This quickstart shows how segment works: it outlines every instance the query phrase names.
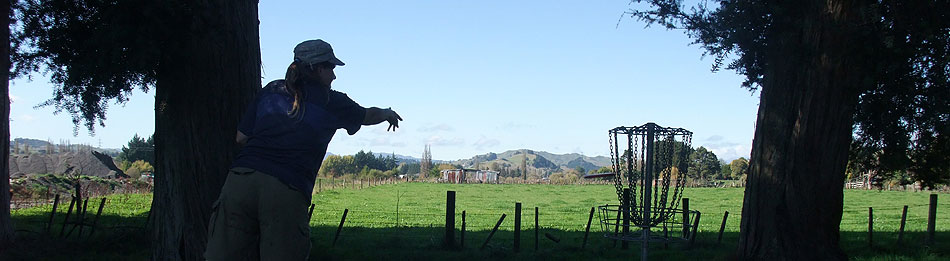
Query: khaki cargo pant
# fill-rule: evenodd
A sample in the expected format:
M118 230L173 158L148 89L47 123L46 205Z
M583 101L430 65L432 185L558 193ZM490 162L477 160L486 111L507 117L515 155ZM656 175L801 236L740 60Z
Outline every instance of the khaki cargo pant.
M308 210L310 199L304 194L291 188L274 177L248 168L232 168L229 173L218 200L214 203L208 233L208 243L204 257L208 260L303 260L308 259L310 248L310 232Z

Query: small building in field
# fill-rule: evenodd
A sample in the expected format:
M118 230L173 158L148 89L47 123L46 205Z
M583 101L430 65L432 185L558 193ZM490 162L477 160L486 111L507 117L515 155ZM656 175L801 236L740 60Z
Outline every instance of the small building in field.
M450 183L497 183L498 171L470 169L449 169L447 170L442 170L440 181Z

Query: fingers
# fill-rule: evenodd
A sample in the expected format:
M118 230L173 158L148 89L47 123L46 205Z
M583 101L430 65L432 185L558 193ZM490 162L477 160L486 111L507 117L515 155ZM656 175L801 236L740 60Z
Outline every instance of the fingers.
M390 125L387 129L387 131L395 131L399 127L398 123L403 120L400 115L390 108L387 108L388 111L392 113L386 120Z

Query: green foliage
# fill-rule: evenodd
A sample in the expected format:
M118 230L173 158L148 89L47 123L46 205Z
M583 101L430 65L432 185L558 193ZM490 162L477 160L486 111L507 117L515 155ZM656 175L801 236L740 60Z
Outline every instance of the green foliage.
M153 136L151 136L146 140L135 134L132 139L128 142L127 146L123 146L117 158L120 161L134 162L142 160L150 164L154 164L155 157L154 150L154 143ZM120 167L120 169L124 169Z
M348 173L356 173L356 167L353 156L349 156L329 155L324 160L319 171L319 175L325 177L338 177Z
M127 101L132 89L137 86L145 90L154 85L164 40L186 20L175 19L189 17L189 12L174 5L142 0L117 1L24 0L13 2L12 8L16 26L11 26L11 57L13 76L23 76L40 71L51 74L53 86L53 97L41 106L53 106L57 112L65 111L72 115L72 121L77 125L84 124L91 133L97 123L102 127L109 101L115 100L120 103Z
M130 162L126 160L121 160L117 158L113 160L115 161L114 162L118 168L124 172L131 166L132 162Z
M729 163L729 167L733 172L729 175L733 179L741 179L745 178L745 175L749 173L749 160L741 157L733 160Z
M420 173L421 164L419 163L401 163L399 167L399 172L405 174L415 174Z
M731 175L730 175L732 179L744 179L748 173L749 161L743 157L741 157L735 160L734 160L729 164L731 169Z
M731 165L732 164L724 162L720 164L721 168L717 175L716 179L732 179L731 171Z
M604 173L613 172L612 167L606 166L604 167L602 167L596 170L592 170L590 173L590 174L599 173Z
M356 154L351 156L328 155L324 160L318 173L320 176L329 177L339 177L348 174L356 174L361 177L365 178L372 177L384 177L386 173L399 173L390 171L400 167L396 162L395 156L383 157L375 157L372 152L366 152L360 151ZM371 171L376 169L376 173Z
M856 24L840 25L825 24L817 26L859 29L860 35L848 35L846 39L854 39L862 44L844 43L840 45L847 50L832 50L831 52L847 53L846 57L860 59L862 68L845 68L840 74L868 75L869 79L851 83L849 92L854 94L858 101L854 115L852 161L860 161L851 170L862 168L875 170L883 175L889 175L905 169L914 178L929 188L939 184L950 184L950 116L950 68L950 20L946 16L946 10L950 9L950 2L941 0L921 0L917 1L860 1L840 7L857 9L840 11L856 17ZM768 67L783 62L772 58L785 59L793 54L772 53L780 48L767 42L785 34L789 24L801 24L802 18L795 15L812 2L789 2L782 4L760 1L718 1L711 5L704 1L692 8L685 8L680 0L648 0L653 9L631 10L628 14L651 25L660 25L670 29L682 29L714 59L713 71L724 67L746 76L743 86L755 90L763 84ZM798 53L819 53L804 46L789 46Z
M142 174L149 173L153 173L154 169L152 165L147 162L143 160L139 160L130 164L129 167L124 170L125 173L133 178L138 179Z
M689 168L688 177L695 179L703 179L705 180L714 178L721 169L719 160L714 153L701 146L694 150L689 156Z
M577 175L583 176L586 172L586 170L582 167L579 166L575 168L572 170L576 173L574 174Z
M559 172L551 174L548 178L551 184L573 184L579 180L579 178L574 171L569 171L567 172Z

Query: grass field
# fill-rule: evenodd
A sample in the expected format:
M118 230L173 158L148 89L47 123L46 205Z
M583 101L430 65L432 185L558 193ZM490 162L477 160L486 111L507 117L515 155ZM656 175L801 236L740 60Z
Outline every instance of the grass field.
M540 259L622 259L639 258L639 246L633 243L629 250L622 250L611 241L603 238L596 213L587 246L581 248L590 207L617 202L615 191L611 185L506 185L405 183L360 189L334 189L314 195L313 202L316 206L311 220L312 254L313 259ZM941 260L950 258L950 207L950 199L943 194L938 207L937 246L923 247L929 193L846 190L843 217L841 224L842 247L853 260ZM43 232L50 207L19 210L13 214L20 240L16 249L7 254L14 258L67 259L108 259L122 257L143 258L147 256L148 237L143 228L151 195L113 195L107 205L101 224L107 227L89 239L60 239ZM714 259L729 259L737 243L743 189L694 188L685 190L692 209L703 212L695 245L675 244L654 246L649 254L656 259L689 260L698 257ZM456 191L456 227L461 228L461 212L466 211L466 230L464 248L457 251L443 250L441 246L445 219L445 195L448 190ZM514 202L521 202L523 207L521 251L513 251ZM902 205L909 205L904 246L895 245ZM867 241L868 206L874 208L874 247L869 247ZM484 251L479 249L502 213L508 215ZM539 209L540 237L539 250L535 250L534 207ZM717 245L718 230L725 210L730 212L722 243ZM345 225L334 247L333 240L344 209L349 209ZM63 214L59 213L53 235L57 234ZM545 237L545 233L559 239L559 244Z

